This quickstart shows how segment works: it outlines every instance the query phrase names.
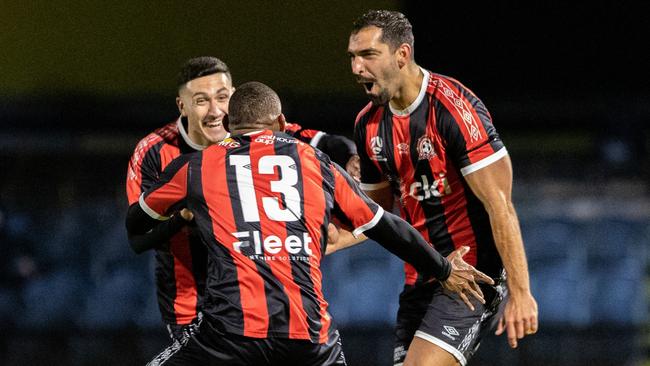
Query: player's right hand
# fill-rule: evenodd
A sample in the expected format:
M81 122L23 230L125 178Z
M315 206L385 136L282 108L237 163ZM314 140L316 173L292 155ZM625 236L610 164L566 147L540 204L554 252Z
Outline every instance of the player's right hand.
M476 310L466 294L468 294L479 300L482 304L486 304L483 295L478 283L483 283L493 285L494 283L493 279L478 270L463 260L463 256L469 251L469 246L462 246L452 252L447 258L451 264L452 268L450 275L445 281L440 281L443 288L448 291L457 293L466 305L473 311Z

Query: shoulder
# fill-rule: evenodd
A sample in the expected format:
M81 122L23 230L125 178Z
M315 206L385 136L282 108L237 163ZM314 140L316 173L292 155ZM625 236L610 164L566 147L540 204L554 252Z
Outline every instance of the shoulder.
M437 99L441 99L443 98L455 102L456 99L463 99L471 101L479 101L479 99L474 92L459 81L457 79L447 76L441 74L431 73L431 75L427 92Z
M367 123L371 116L372 116L382 107L380 106L375 105L371 102L369 102L358 114L355 120L355 126L360 124Z

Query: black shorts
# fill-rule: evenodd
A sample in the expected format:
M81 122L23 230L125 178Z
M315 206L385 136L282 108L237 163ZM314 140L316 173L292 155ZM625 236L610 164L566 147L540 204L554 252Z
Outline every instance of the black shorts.
M200 365L238 366L253 365L311 365L315 366L346 365L338 330L332 327L329 336L328 343L315 344L307 340L298 340L279 338L253 338L222 332L212 326L208 320L204 320L198 331L186 343L176 342L153 359L147 366Z
M409 346L414 336L430 342L444 349L450 353L464 366L478 348L481 340L486 333L495 328L506 302L507 292L505 277L495 280L495 286L480 285L487 304L481 304L476 300L471 300L476 309L472 312L456 294L447 294L437 281L416 286L405 286L404 290L400 295L400 306L398 312L395 333L394 366L403 364Z

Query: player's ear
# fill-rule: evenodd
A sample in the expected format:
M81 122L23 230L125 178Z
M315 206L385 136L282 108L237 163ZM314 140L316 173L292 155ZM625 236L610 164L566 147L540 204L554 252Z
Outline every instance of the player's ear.
M284 132L286 127L286 119L284 115L284 114L281 113L277 118L278 127L278 131Z
M402 68L411 61L412 51L412 49L410 45L406 43L402 43L396 50L397 62L400 69Z
M186 117L187 115L184 110L184 104L180 96L179 96L177 97L176 98L176 104L180 114L182 115L180 116Z

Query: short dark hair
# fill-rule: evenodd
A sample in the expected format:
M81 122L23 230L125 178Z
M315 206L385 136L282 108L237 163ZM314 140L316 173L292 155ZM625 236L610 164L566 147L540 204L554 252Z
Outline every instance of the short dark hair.
M238 86L232 95L229 102L229 107L228 122L231 127L239 125L242 126L260 124L270 124L273 118L277 117L281 112L281 103L279 97L275 91L261 82L251 81Z
M216 57L208 56L203 56L201 57L191 58L184 63L178 75L178 89L182 88L186 83L194 79L205 76L218 73L224 73L232 82L230 71L226 63Z
M414 43L414 38L411 24L404 14L396 11L382 10L369 10L354 21L353 24L352 34L356 34L362 29L369 26L374 26L382 29L381 41L389 45L392 52L403 43L409 44L413 49Z

